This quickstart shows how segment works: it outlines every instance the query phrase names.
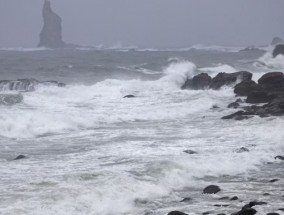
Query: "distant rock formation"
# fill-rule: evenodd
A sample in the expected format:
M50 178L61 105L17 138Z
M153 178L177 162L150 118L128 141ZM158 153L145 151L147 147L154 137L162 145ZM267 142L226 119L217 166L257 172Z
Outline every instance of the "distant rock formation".
M281 54L282 55L284 55L284 43L283 45L281 44L277 45L276 45L274 49L272 54L274 58Z
M53 12L51 8L51 4L49 0L45 0L44 2L43 11L42 10L44 24L43 28L40 34L40 41L38 45L38 47L57 48L65 48L66 46L62 39L62 28L61 23L62 25L62 20L60 16Z
M281 44L284 44L284 40L278 37L274 37L271 43L272 47L273 46Z

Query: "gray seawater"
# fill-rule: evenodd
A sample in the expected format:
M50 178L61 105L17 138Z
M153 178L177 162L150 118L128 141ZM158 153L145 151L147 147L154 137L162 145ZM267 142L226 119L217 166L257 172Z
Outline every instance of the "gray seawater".
M23 95L23 101L14 105L0 104L0 214L9 215L20 214L39 215L56 214L60 215L73 214L95 215L130 214L166 214L172 210L180 210L189 214L201 214L209 210L213 214L224 212L228 214L237 211L246 203L253 200L267 201L268 205L256 207L260 214L266 214L284 206L284 184L283 163L273 158L284 153L284 117L254 118L244 121L222 121L221 117L234 111L225 107L236 99L231 87L226 87L218 91L192 91L179 89L186 78L201 72L207 72L213 75L219 72L230 72L245 70L253 72L255 80L267 71L284 71L283 59L272 59L265 51L257 50L235 52L231 51L205 50L171 51L68 50L14 51L0 50L0 80L13 80L23 78L34 78L40 81L56 80L67 84L64 88L51 85L39 85L31 92L2 91L1 94ZM216 195L202 195L202 189L209 184L217 184L223 189ZM225 196L238 196L239 200L233 202L218 199ZM247 147L250 152L236 153L240 147ZM13 161L20 154L26 155L28 159ZM182 152L189 149L199 153L191 155ZM133 94L137 98L123 99L127 94ZM188 202L179 202L186 197L193 198ZM267 182L273 178L281 179L274 183ZM216 207L215 204L230 204L225 207ZM221 108L213 109L214 104Z

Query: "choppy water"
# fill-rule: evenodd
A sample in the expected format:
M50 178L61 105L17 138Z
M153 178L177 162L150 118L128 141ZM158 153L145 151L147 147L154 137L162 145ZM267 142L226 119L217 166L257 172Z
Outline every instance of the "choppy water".
M283 206L284 185L283 162L273 160L275 156L284 154L284 117L260 118L256 117L245 121L222 121L221 117L234 111L226 108L227 104L235 100L233 90L229 87L216 91L209 90L203 91L179 90L186 78L203 71L212 74L245 70L253 71L255 80L267 71L284 70L283 58L272 59L270 55L262 51L237 52L209 50L163 51L66 50L62 51L45 50L30 51L1 50L0 55L0 80L8 79L33 78L43 81L54 80L68 84L62 88L51 85L37 85L34 91L22 92L23 101L15 104L0 103L0 214L33 214L37 215L54 214L91 214L166 214L172 210L181 210L190 214L198 214L207 211L232 213L245 203L239 201L227 207L217 208L212 205L220 203L218 197L238 195L244 202L256 199L270 201L269 205L259 209L260 213L272 212ZM201 195L202 189L209 184L219 184L223 191L213 196ZM21 153L30 158L16 161L11 160ZM247 147L251 152L243 153L236 153L240 147ZM185 203L179 202L185 197L191 197L193 202ZM199 154L190 155L183 152L188 149L196 151ZM127 99L122 97L131 93L137 98ZM272 178L280 178L277 183L267 183ZM6 91L1 94L18 94L17 91ZM266 192L270 192L271 196L262 196ZM220 109L211 108L216 104Z

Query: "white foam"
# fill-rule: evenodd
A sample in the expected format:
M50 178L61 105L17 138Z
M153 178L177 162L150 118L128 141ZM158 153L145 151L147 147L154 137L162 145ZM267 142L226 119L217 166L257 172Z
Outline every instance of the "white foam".
M217 75L217 74L222 72L227 73L233 73L238 71L233 67L229 65L225 64L219 64L214 67L200 68L197 69L200 71L208 73L213 76Z
M284 55L279 55L274 58L273 57L271 53L272 52L268 52L261 57L260 57L255 65L256 66L261 68L262 67L263 67L270 70L284 70Z

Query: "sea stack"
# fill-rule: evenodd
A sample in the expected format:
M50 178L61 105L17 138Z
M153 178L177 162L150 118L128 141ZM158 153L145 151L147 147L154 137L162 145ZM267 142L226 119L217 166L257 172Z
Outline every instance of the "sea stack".
M49 0L45 0L44 3L42 14L43 14L43 19L44 23L43 28L40 34L40 43L39 41L38 47L57 48L63 48L67 45L63 42L62 37L62 21L61 17L52 11L51 4Z

